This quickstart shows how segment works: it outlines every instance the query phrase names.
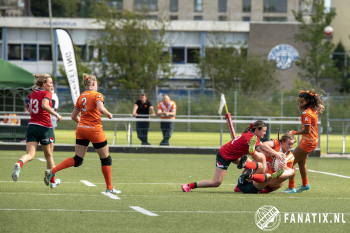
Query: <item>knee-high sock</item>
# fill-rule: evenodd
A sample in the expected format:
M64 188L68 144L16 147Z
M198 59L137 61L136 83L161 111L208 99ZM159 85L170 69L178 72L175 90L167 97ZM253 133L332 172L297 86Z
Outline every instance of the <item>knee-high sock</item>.
M289 183L288 188L292 189L295 188L295 179L291 180L289 180Z
M255 162L246 162L245 170L246 169L251 169L256 170L258 167L258 163L254 161Z
M258 183L262 183L266 181L267 180L267 176L264 174L253 174L251 178L252 180L258 182Z
M52 169L52 174L54 174L59 171L73 166L75 165L75 162L73 158L71 157L72 158L68 158L63 161L57 165L57 166Z
M104 176L106 184L107 189L112 190L113 190L112 182L111 171L111 166L101 166L102 172Z

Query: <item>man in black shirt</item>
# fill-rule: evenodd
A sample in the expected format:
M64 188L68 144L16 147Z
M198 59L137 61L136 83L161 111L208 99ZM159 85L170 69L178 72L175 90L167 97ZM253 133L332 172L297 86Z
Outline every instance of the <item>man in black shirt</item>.
M151 116L155 116L154 108L153 107L150 101L148 101L145 93L141 93L140 96L140 100L137 100L134 105L133 111L133 115L137 118L150 118L147 116L138 116L141 115L149 115L150 108L152 112ZM148 133L150 122L146 121L144 122L136 122L136 129L138 138L142 141L142 145L149 145L147 137L148 137Z

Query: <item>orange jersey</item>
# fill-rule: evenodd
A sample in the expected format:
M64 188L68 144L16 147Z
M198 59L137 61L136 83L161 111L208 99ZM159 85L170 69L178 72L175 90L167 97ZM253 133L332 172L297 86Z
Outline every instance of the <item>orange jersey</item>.
M162 110L164 112L172 112L177 109L176 103L174 101L170 100L170 102L168 106L167 107L164 103L164 101L162 101L158 104L158 108L156 109ZM161 119L175 119L175 117L161 117Z
M87 129L102 129L101 114L97 107L97 102L100 101L104 102L103 96L102 94L95 91L93 91L89 90L82 93L78 98L76 102L75 109L81 112L80 122L79 123L78 127L84 128Z
M308 108L301 114L302 129L304 129L306 124L311 126L311 133L309 134L302 134L302 137L300 143L305 145L306 146L313 147L317 146L318 142L318 124L317 126L318 118L318 112L311 109L312 108Z
M294 156L291 151L287 151L289 152L285 153L286 157L285 158L287 163L287 167L292 169L294 161ZM278 152L284 153L283 152L281 143L282 142L276 139L270 139L274 142L274 146L271 148L274 150ZM271 173L275 173L274 172L272 168L273 158L274 160L275 156L266 156L266 162L268 166L268 173L273 174Z

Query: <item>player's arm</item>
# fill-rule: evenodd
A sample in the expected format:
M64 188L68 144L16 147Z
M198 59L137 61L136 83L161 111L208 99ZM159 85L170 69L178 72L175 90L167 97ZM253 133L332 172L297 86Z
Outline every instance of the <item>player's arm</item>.
M153 105L152 107L151 105L150 108L148 109L150 109L152 113L151 116L155 116L156 115L154 109Z
M139 105L135 104L134 103L133 112L132 114L134 114L132 115L136 117L138 114L136 112L138 108L138 106Z
M282 157L280 152L278 152L272 149L274 145L274 143L271 139L270 141L267 141L261 144L260 148L262 151L266 156L270 156L270 157L274 156L278 158Z
M105 115L110 119L112 119L113 115L104 107L104 104L102 100L98 101L96 103L98 109L101 113Z
M164 115L163 111L160 109L157 110L157 115L159 116Z
M43 109L45 111L51 114L52 115L54 115L58 120L59 121L63 120L62 119L62 116L56 112L50 107L49 103L49 99L45 98L42 101L41 106Z
M174 109L170 112L164 112L165 117L166 116L171 116L172 117L176 116L176 109Z
M71 119L77 123L81 122L80 121L80 117L78 116L80 112L80 110L74 109L71 116Z
M303 129L299 131L297 131L291 130L290 133L294 135L305 134L310 134L311 132L311 125L304 125L304 129Z

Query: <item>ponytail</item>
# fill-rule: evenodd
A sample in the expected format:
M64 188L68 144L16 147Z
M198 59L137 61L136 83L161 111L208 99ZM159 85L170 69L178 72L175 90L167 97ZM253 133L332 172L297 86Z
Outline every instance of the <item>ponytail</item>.
M243 132L244 133L246 133L250 131L251 129L254 133L255 129L261 130L263 127L267 127L266 123L260 120L256 121L254 124L250 124L250 126L246 128L245 129Z

